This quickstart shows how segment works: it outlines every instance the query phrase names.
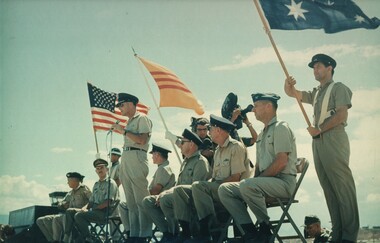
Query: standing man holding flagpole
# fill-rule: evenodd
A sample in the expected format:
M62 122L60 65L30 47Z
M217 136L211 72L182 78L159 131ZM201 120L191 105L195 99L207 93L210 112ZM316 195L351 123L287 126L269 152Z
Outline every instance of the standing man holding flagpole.
M333 76L336 65L336 61L328 55L322 54L315 54L308 66L313 69L315 79L321 84L311 91L299 91L295 89L296 80L292 77L288 77L285 81L284 89L287 95L293 97L297 96L301 97L301 101L305 103L312 104L314 109L314 125L308 127L308 132L313 137L312 145L315 167L319 181L323 189L330 215L332 224L332 242L338 242L347 243L356 242L359 229L359 217L355 184L351 170L349 166L350 148L348 137L344 127L347 125L348 109L352 107L351 99L353 94L350 89L342 83L333 81Z
M139 100L136 96L125 93L119 93L116 106L118 107L122 115L129 117L127 125L124 130L121 125L117 124L112 125L112 128L124 134L124 144L120 168L120 177L125 193L127 204L129 211L130 235L128 242L146 242L147 238L151 236L152 232L152 223L150 218L144 211L142 207L142 202L143 198L149 195L147 178L149 171L148 167L147 152L152 130L152 122L146 115L137 111L136 106Z

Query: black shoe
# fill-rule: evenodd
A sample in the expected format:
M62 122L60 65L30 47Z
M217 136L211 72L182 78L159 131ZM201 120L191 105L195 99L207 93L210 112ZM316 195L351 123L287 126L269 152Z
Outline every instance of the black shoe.
M179 236L174 236L172 239L167 241L166 243L182 243L191 239L192 238L181 235L177 235Z
M253 242L268 243L269 243L272 236L271 230L269 225L265 223L261 223L256 235L254 239L253 238Z
M134 241L134 243L147 243L148 241L149 240L145 237L136 237Z
M165 243L170 242L175 238L174 235L168 232L163 232L163 235L160 241L161 243Z
M194 237L191 239L184 241L184 243L212 243L213 241L211 236L196 236L198 237Z

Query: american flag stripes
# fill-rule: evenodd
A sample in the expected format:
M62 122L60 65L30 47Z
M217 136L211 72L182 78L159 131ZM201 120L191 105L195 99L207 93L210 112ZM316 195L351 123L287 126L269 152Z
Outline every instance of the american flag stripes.
M117 101L117 94L112 92L108 92L98 88L90 83L87 83L91 110L93 125L94 130L97 131L102 130L106 131L110 130L111 126L117 122L124 127L126 126L127 122L127 117L121 115L120 111L114 107ZM137 106L137 110L142 113L147 114L149 109L148 107L138 102Z

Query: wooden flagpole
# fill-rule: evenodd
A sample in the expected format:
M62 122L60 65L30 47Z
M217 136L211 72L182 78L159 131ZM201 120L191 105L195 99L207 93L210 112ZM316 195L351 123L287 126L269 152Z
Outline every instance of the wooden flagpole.
M144 78L144 80L147 86L152 98L157 110L158 110L159 115L162 121L166 131L168 131L168 128L160 110L156 100L154 96L150 86L148 83L147 79L145 75L142 67L140 66L142 65L138 60L140 70ZM171 141L170 141L177 156L178 160L180 164L181 165L182 165L182 161L177 150L177 148L175 144ZM133 53L134 51L134 55L137 59L137 55L135 51L132 46Z
M93 128L95 140L97 154L96 152L96 158L100 157L99 152L99 148L97 138L96 130L94 129Z
M275 52L287 79L289 76L289 74L284 63L280 54L275 43L271 34L270 29L267 22L265 17L263 13L260 5L258 2L258 0L253 0L261 20L264 26L265 31L269 38L273 48ZM297 92L295 92L295 97L300 108L308 126L311 127L311 123L306 113L301 101L301 100L300 96L299 98Z

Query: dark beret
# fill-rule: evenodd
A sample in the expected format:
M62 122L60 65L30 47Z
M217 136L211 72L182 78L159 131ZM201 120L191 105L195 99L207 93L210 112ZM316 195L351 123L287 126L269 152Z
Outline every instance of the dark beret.
M137 104L139 100L136 96L126 93L119 93L118 95L116 107L119 107L122 103L127 102L131 102L135 104Z
M81 182L85 176L84 176L77 172L68 172L66 175L67 178L76 178L80 180Z
M100 165L105 165L107 167L108 166L108 162L106 160L102 159L98 158L100 159L96 159L93 163L93 166L96 167Z
M235 124L230 121L227 119L223 117L219 117L215 115L211 114L210 117L210 124L211 126L215 126L220 128L224 130L229 132L235 129Z
M253 102L259 101L262 100L267 100L272 102L276 104L277 104L277 102L280 98L281 97L276 94L272 93L256 93L251 95Z
M157 152L162 153L160 154L164 154L168 155L166 154L171 153L171 150L160 144L154 143L152 143L152 151L151 149L150 153Z
M112 156L112 154L116 155L121 156L121 150L117 148L112 148L110 153Z
M184 129L183 134L182 132L182 137L187 139L193 142L198 146L201 146L203 143L199 136L195 133L191 131L188 129Z
M320 222L320 220L317 216L313 215L309 215L311 216L306 216L304 220L304 226L306 226L316 223Z
M324 64L326 66L332 66L334 70L337 64L335 60L331 57L327 55L323 54L317 54L313 56L310 63L307 65L312 68L313 68L315 63L320 62Z

